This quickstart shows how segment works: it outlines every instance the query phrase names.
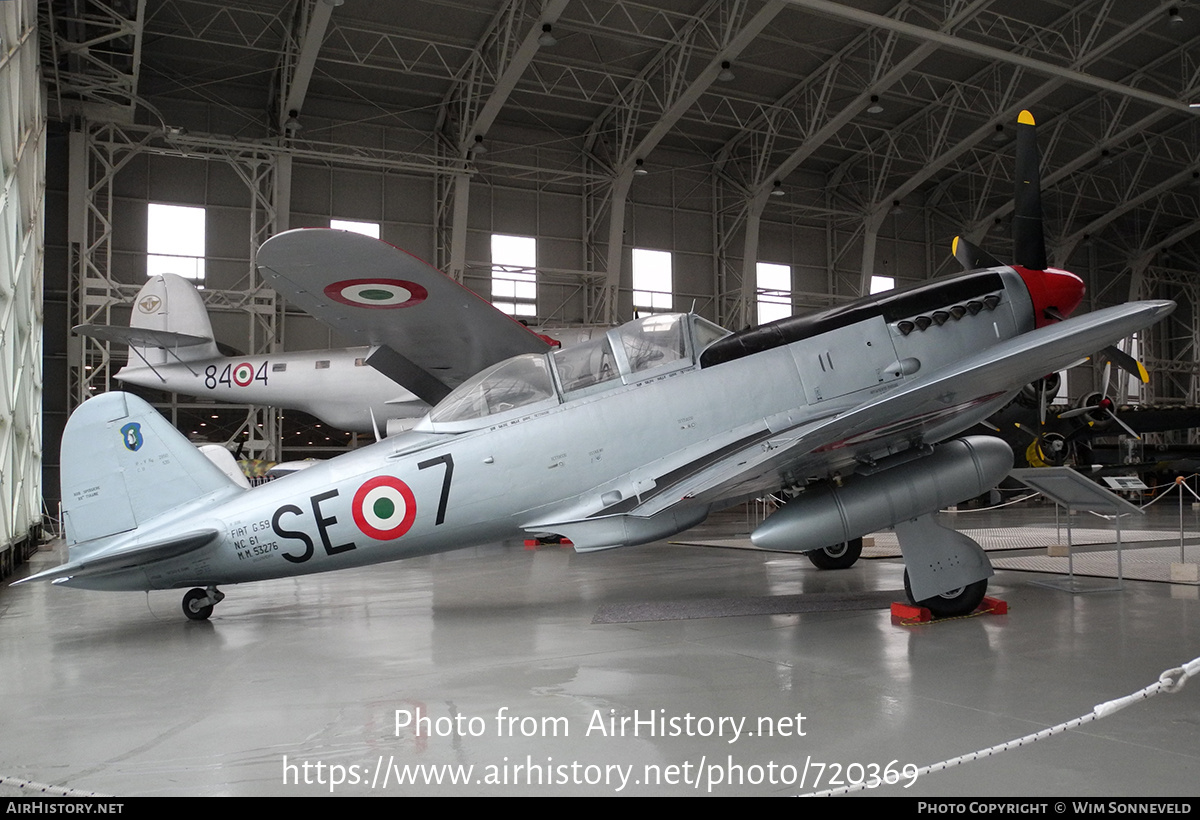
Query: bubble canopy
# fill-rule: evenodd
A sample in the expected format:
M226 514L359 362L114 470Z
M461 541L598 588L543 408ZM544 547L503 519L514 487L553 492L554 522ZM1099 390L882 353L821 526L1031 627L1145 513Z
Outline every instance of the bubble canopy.
M694 367L700 351L730 332L693 314L656 314L631 321L599 337L546 354L524 354L503 361L473 376L447 395L415 428L431 432L457 432L474 429L506 418L556 406L561 402L606 391L670 370Z

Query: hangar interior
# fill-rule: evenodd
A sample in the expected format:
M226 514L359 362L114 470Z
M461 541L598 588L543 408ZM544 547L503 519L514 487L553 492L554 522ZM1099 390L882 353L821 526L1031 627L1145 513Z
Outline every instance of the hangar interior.
M543 327L609 325L650 310L691 310L732 330L837 304L869 292L875 280L901 286L958 270L949 243L960 233L1005 260L1011 247L1014 121L1023 108L1038 118L1050 263L1079 273L1088 287L1085 310L1142 298L1173 298L1177 311L1135 343L1152 379L1121 397L1151 406L1200 406L1196 267L1200 264L1200 113L1200 7L1184 2L949 0L673 0L656 4L621 0L245 0L52 0L0 2L3 194L0 204L0 477L6 570L26 555L58 499L58 443L68 414L89 396L115 389L125 349L70 334L74 324L123 324L156 256L197 279L220 343L243 354L339 346L346 342L263 286L253 265L256 249L276 232L346 220L377 225L379 237L425 259L474 291ZM1039 691L1057 688L1057 659L1074 657L1091 683L1110 672L1101 624L1118 623L1120 682L1139 683L1171 650L1194 646L1195 600L1155 588L1122 597L1044 600L1019 584L1017 596L1062 627L1062 644L1010 643L983 625L955 649L922 637L898 643L877 623L862 644L863 616L785 616L754 627L757 682L777 674L780 691L830 687L864 675L934 682L933 666L967 663L976 679L949 697L960 723L939 724L932 702L897 719L896 727L932 726L942 739L961 730L972 707L970 686L1000 687L978 655L1005 650L1001 678L1030 660ZM245 453L271 460L329 456L359 443L294 414L150 395L196 441L242 444ZM754 569L729 569L730 558L696 559L703 579L691 587L660 544L645 558L606 558L567 609L594 607L596 585L617 584L617 598L647 595L662 582L694 594L778 589L772 558L754 558ZM458 575L472 556L496 565L467 572L453 596L473 594L517 558L475 550L422 562L423 605L431 668L453 656L453 677L474 677L485 667L451 646L476 624L471 608L451 603L440 569ZM672 698L676 672L650 667L657 647L670 647L695 674L696 690L738 686L705 666L711 652L736 681L739 633L728 620L614 639ZM1114 767L1125 745L1154 750L1159 774L1119 785L1139 794L1183 789L1175 772L1197 763L1193 717L1161 710L1167 741L1138 723L1133 738L1086 737ZM169 635L161 622L122 635L126 648L162 637L180 656L275 640L261 630L297 626L282 615L251 628L248 608L241 638ZM151 206L202 208L200 236L154 247ZM540 669L516 688L559 687L548 670L572 665L533 639L514 649L505 670ZM1062 398L1071 404L1104 387L1101 364L1072 368ZM810 650L789 629L826 623L816 665L805 671L781 657ZM330 636L371 617L370 593L353 592ZM534 261L496 259L495 235L534 239ZM49 634L47 663L109 633L95 625L77 640ZM1104 791L1106 780L1077 765L1060 785ZM1000 733L1050 718L1009 704ZM249 699L232 714L192 712L179 725L246 718ZM298 585L271 586L259 603L285 610ZM1148 443L1200 444L1191 428L1153 434ZM104 604L94 624L114 624L141 605ZM844 580L785 582L787 589L836 592ZM373 677L350 697L400 698ZM897 587L895 568L872 568L868 586ZM142 762L108 781L123 789L153 767ZM320 608L339 595L323 580L305 604ZM218 776L183 787L239 794ZM1020 792L1011 779L992 788L967 778L954 788ZM255 669L248 682L272 683L282 661ZM1004 773L1025 783L1047 760ZM42 596L6 612L45 613ZM492 616L509 605L484 595L479 608ZM554 641L586 640L555 621ZM144 740L167 730L149 720L137 728ZM653 572L658 581L617 581L625 573ZM874 661L861 667L838 658L840 649ZM466 639L480 654L504 638ZM1153 643L1129 621L1156 622ZM521 590L516 609L549 593ZM86 768L71 762L63 773L83 780ZM571 575L581 555L549 573ZM742 579L726 588L722 568ZM180 682L194 697L216 696ZM905 694L879 686L882 700ZM79 652L80 675L94 658Z

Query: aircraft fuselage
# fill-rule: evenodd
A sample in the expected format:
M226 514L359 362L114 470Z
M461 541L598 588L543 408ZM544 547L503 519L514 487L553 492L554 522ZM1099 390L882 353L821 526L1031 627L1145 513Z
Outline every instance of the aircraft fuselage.
M1032 329L1033 311L1025 286L1011 270L963 277L894 298L880 298L792 324L792 340L755 352L728 351L729 337L674 363L624 375L602 391L556 399L480 419L473 429L443 433L427 421L421 427L241 494L217 506L172 513L138 527L137 543L151 543L179 529L179 520L220 533L210 546L178 558L158 561L127 572L65 581L72 586L109 589L144 589L232 583L345 568L427 554L545 531L567 533L582 550L662 538L703 520L711 505L777 489L784 480L771 468L742 484L733 499L700 497L684 505L664 490L680 477L729 467L718 455L767 447L773 435L796 431L901 388L964 357ZM967 428L1009 401L1018 384L950 399L939 410L900 420L791 464L790 482L853 474L857 465L901 452L920 442L936 442ZM209 370L198 378L217 382L211 390L244 391L249 402L259 369L271 380L274 357L247 357L244 374L228 386ZM986 300L989 306L954 319L901 330L900 325L960 303ZM716 352L719 363L702 364ZM638 505L637 516L623 514Z
M116 378L124 383L229 403L279 406L306 412L339 429L357 432L371 432L371 414L382 428L387 419L410 419L421 416L428 405L365 362L370 350L367 346L318 351L304 351L240 357L224 357L158 364L152 367L130 365L118 372Z

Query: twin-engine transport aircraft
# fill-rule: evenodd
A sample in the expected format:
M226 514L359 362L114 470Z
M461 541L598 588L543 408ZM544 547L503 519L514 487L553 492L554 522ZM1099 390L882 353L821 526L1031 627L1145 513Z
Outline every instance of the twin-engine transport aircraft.
M129 345L131 361L114 376L123 383L227 402L273 406L306 412L337 428L357 432L372 432L376 426L390 435L408 428L429 410L429 405L376 369L366 364L372 350L362 347L229 357L219 353L205 305L191 282L173 273L151 276L135 298L129 328L101 325L81 325L74 329L83 335Z
M554 352L524 352L484 369L449 392L412 430L251 490L239 489L147 404L122 392L97 396L78 408L63 433L62 492L69 561L29 578L89 589L138 590L193 587L182 600L186 617L203 620L224 596L217 586L364 565L542 533L563 534L582 552L638 544L670 536L703 521L712 509L783 488L799 493L751 534L764 548L823 553L826 565L848 565L858 556L845 545L878 528L896 527L911 597L943 615L971 611L981 600L992 571L985 553L969 538L935 523L936 510L989 490L1010 470L1013 453L997 437L955 437L1004 405L1027 383L1074 363L1170 313L1169 300L1131 303L1068 319L1084 294L1079 277L1047 268L1034 256L863 299L816 315L792 318L733 334L693 314L656 315L632 321L593 340ZM273 271L278 289L309 279L331 231L282 233L265 244L258 264ZM412 362L412 374L440 382L439 372ZM984 253L961 242L956 250L973 259Z
M131 362L114 377L124 383L226 402L273 406L304 411L341 430L395 434L409 428L454 387L480 370L518 353L544 353L557 341L528 329L420 260L383 242L344 231L322 231L316 259L294 259L291 268L310 277L319 267L322 280L317 297L307 299L311 278L284 292L302 306L317 305L314 314L336 330L363 343L359 347L230 357L220 355L203 301L191 282L172 273L151 277L136 296L128 328L103 325L81 325L74 329L83 335L129 345ZM589 329L551 331L566 343L591 333ZM269 251L258 258L261 265L272 256ZM347 280L344 270L354 270L354 278ZM264 269L270 283L275 274Z

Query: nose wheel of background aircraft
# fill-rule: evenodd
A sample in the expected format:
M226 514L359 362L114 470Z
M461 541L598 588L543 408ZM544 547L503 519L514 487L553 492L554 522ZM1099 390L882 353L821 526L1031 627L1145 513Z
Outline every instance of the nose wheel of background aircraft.
M188 591L183 597L182 606L183 611L188 619L197 621L206 620L211 616L215 605L225 598L223 593L219 592L215 586L211 586L206 589L194 588Z
M832 546L808 552L806 554L810 561L819 569L843 569L851 567L861 555L863 544L862 538L860 537Z
M904 573L904 588L908 600L918 606L928 609L935 617L942 618L966 615L976 610L982 601L987 589L987 580L984 579L921 601L915 601L911 591L909 576L907 568Z

